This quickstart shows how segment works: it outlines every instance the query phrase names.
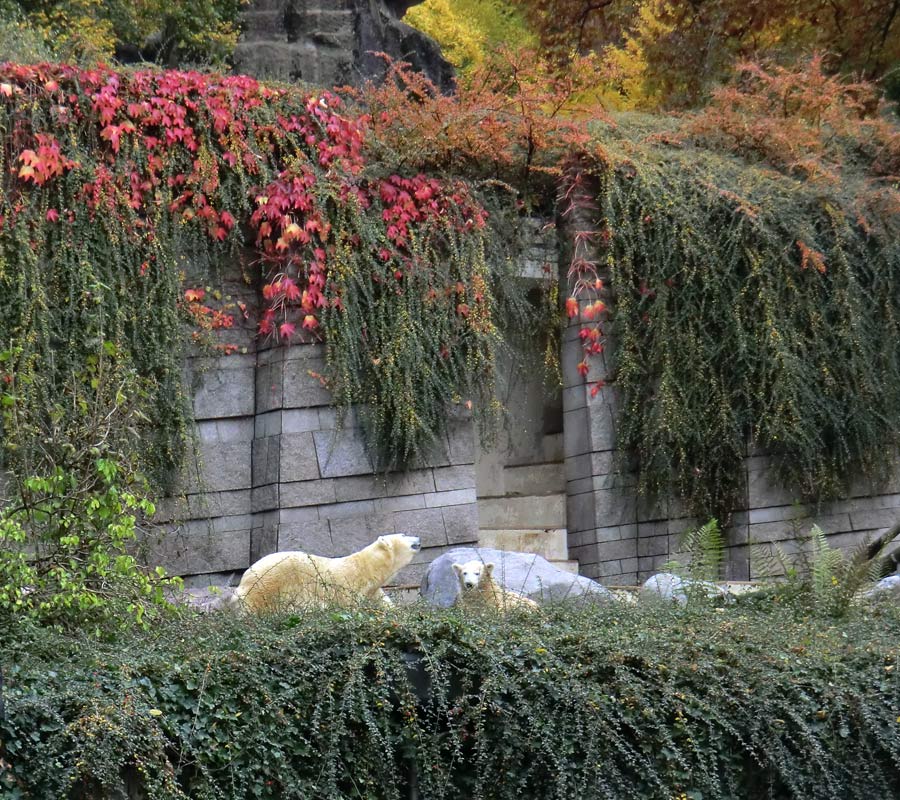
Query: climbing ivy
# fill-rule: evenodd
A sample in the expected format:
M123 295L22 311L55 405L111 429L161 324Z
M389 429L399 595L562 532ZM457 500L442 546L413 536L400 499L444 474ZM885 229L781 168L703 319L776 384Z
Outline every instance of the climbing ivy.
M421 175L384 174L365 160L368 114L342 108L339 97L264 86L251 79L185 72L86 70L65 66L0 66L0 302L6 310L0 323L0 342L8 346L2 368L4 406L17 409L15 431L7 414L3 432L5 462L17 469L39 456L59 457L45 449L46 432L81 413L64 399L89 380L85 366L105 341L142 382L144 400L135 419L144 432L143 460L159 483L178 469L189 427L181 374L185 320L209 330L234 326L236 315L196 283L225 259L238 259L249 243L255 251L244 266L263 294L258 334L286 343L327 339L329 369L322 377L340 404L367 404L363 422L384 468L399 466L423 452L444 428L450 401L491 410L493 352L498 336L493 318L495 277L509 269L502 252L486 259L487 215L466 184ZM236 346L218 343L226 354Z

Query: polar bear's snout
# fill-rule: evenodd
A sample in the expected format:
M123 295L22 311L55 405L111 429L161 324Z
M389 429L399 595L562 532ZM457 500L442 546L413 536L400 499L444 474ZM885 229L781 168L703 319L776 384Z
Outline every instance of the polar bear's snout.
M415 536L405 535L405 538L411 550L415 552L421 550L421 542L419 538Z

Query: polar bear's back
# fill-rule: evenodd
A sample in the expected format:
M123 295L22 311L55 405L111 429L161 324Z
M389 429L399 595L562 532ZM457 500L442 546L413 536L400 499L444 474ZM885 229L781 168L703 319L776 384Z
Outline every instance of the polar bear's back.
M235 593L236 597L252 610L275 609L326 601L330 595L345 588L341 569L344 559L316 556L300 551L284 551L266 556L253 564L245 573Z

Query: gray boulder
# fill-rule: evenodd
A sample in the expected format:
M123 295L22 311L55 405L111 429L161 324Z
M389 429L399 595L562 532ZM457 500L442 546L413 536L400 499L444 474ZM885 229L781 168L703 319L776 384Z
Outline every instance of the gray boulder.
M870 589L864 593L865 597L871 599L882 599L895 598L900 600L900 575L891 575L881 579Z
M672 573L660 573L650 577L643 585L639 592L641 599L664 600L678 603L680 605L686 605L690 596L694 593L698 596L727 602L733 600L732 595L725 589L712 582L686 579Z
M221 587L188 588L181 591L171 598L173 603L187 606L203 612L229 609L229 602L234 594L235 588L226 586Z
M459 584L451 564L476 560L495 563L493 579L504 588L524 595L539 603L544 603L568 600L607 602L614 599L612 593L600 584L585 577L573 574L554 566L543 557L533 554L504 551L488 548L455 548L446 552L430 563L419 591L425 600L435 606L448 607L453 604L459 592Z

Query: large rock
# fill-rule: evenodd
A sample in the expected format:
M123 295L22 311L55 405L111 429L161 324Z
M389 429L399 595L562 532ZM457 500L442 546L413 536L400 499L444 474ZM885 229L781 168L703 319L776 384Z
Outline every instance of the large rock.
M477 560L495 563L494 579L505 588L520 593L540 603L575 599L605 601L613 600L613 594L600 584L585 577L572 574L556 567L538 555L483 548L457 548L446 552L431 562L420 589L423 598L431 604L442 607L451 607L459 592L459 584L451 564Z
M686 579L671 573L660 573L650 577L642 586L639 594L642 599L653 599L674 602L680 605L686 605L690 596L694 595L709 599L729 602L734 599L727 590L711 582Z
M394 59L409 62L413 68L425 74L445 93L453 89L453 68L443 57L436 42L400 20L408 8L422 0L252 0L242 17L242 36L235 50L233 61L237 72L268 80L301 81L319 86L360 85L371 79L380 80L385 71L385 63L376 53L386 53Z
M895 598L900 600L900 575L890 575L879 580L871 589L864 593L864 596L870 599L876 598L880 599Z

